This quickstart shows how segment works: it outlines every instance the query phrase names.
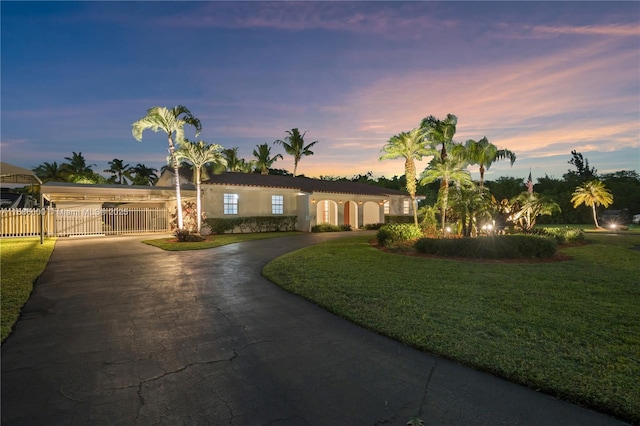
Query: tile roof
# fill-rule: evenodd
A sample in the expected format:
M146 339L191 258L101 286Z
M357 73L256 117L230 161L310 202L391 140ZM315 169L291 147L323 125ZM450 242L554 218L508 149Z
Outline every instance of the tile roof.
M205 185L233 185L259 187L297 189L303 192L314 193L312 192L333 193L368 195L376 196L399 195L408 195L408 193L401 191L379 187L367 184L354 182L321 180L304 177L296 177L276 175L264 175L252 173L226 172L219 175L214 175L209 179L201 183Z

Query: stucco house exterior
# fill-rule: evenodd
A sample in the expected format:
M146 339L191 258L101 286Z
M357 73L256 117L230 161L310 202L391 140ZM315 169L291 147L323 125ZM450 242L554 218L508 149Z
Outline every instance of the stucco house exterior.
M211 177L202 182L202 206L207 218L255 216L297 216L297 230L309 232L314 225L325 223L336 225L349 225L355 229L371 223L385 223L385 216L412 216L410 196L405 192L387 189L366 184L350 182L322 180L309 178L249 173L227 172Z

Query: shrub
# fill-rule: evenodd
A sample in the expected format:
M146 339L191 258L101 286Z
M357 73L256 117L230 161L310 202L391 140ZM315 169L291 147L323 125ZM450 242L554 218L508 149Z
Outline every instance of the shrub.
M344 230L339 226L333 225L332 225L328 223L322 223L316 225L312 227L311 232L317 233L318 232L339 232Z
M204 237L203 239L200 235L193 234L187 229L177 229L173 232L179 242L197 242L204 241Z
M212 218L206 219L206 223L210 228L212 233L221 234L227 232L232 232L237 228L241 233L250 232L254 233L263 232L295 231L297 222L297 216L280 216L276 217L270 216L247 216L249 217L225 218Z
M341 231L351 231L352 229L350 224L343 224L339 226Z
M386 246L403 243L421 238L423 235L421 230L413 224L394 223L381 226L377 233L378 244Z
M534 258L549 258L555 254L557 246L556 240L551 238L532 235L496 235L476 238L441 239L431 238L421 238L415 243L416 252L451 257L486 258L491 259Z
M585 238L583 229L578 229L566 227L564 228L533 228L533 234L555 238L558 244L567 244L583 242Z
M376 230L380 229L380 227L384 226L384 223L374 223L370 224L367 224L362 227L366 230Z

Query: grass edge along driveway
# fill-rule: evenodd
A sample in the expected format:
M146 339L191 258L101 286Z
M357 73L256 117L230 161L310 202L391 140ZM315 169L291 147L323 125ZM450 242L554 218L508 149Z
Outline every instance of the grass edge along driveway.
M562 249L572 260L563 262L537 263L476 262L406 256L382 252L369 244L370 236L352 237L326 242L281 256L264 267L263 275L286 290L299 295L346 319L423 351L438 355L550 394L636 423L640 423L640 394L638 390L640 339L640 283L638 277L640 258L640 236L589 235L587 245Z
M302 235L301 231L284 231L280 232L244 233L217 234L207 236L204 241L198 242L178 242L175 237L146 240L142 240L143 243L157 247L167 251L182 251L208 249L218 247L229 244L247 241L283 237L294 235Z
M1 273L0 277L1 341L4 342L11 332L20 315L21 310L32 292L34 283L44 270L54 249L56 238L46 238L41 246L39 238L12 238L0 240L0 265Z

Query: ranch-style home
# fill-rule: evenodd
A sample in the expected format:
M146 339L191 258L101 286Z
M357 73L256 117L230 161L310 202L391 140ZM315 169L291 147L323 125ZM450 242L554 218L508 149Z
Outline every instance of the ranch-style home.
M262 216L297 216L297 230L310 231L314 225L325 223L336 225L350 225L353 230L368 224L385 223L385 216L412 216L411 201L408 193L360 183L275 175L264 175L251 173L225 172L214 176L202 182L202 207L207 218ZM165 187L174 184L173 173L165 172L158 183ZM190 173L181 171L181 181L190 179Z
M296 230L309 231L316 224L350 225L353 230L372 223L382 223L391 216L412 216L411 199L407 193L354 182L331 181L300 177L226 172L209 178L202 183L202 207L207 218L276 217L296 217ZM52 236L111 235L162 232L170 232L173 213L176 209L175 182L172 171L165 171L155 186L84 184L50 182L40 185L41 205L30 209L0 209L0 236L26 236L31 235ZM182 201L196 201L196 193L190 168L180 168Z

